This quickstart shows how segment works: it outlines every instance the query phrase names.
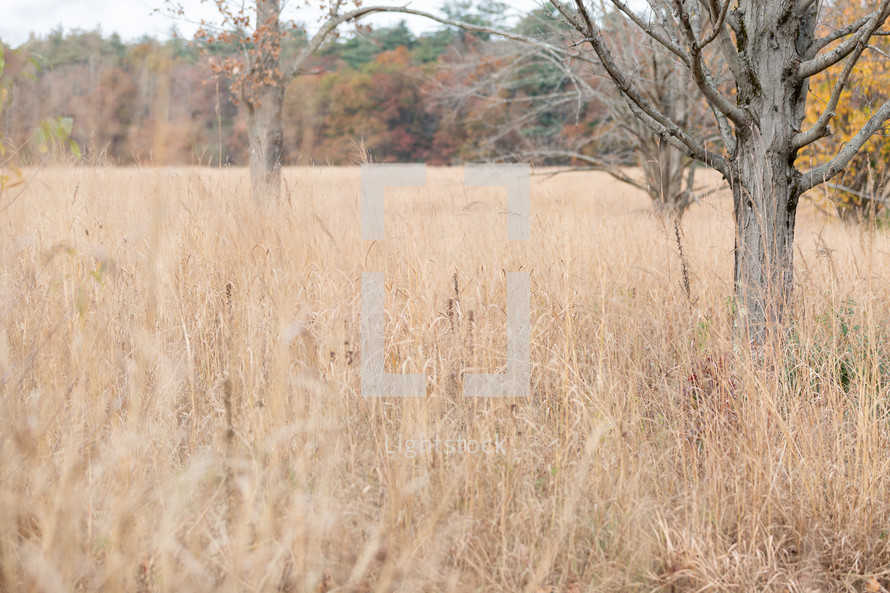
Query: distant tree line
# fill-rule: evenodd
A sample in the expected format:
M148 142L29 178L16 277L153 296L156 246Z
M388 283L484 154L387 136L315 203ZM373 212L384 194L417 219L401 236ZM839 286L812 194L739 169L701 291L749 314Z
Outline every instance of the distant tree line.
M128 44L115 35L58 29L45 37L33 38L13 52L5 45L9 94L0 122L0 136L27 161L34 129L45 117L62 115L74 119L73 137L82 148L86 163L126 165L246 165L248 148L246 116L228 78L217 74L213 65L227 57L216 43L211 49L183 39L160 41L147 37ZM488 96L467 97L457 105L440 93L461 66L462 78L474 56L486 53L485 44L497 43L485 36L445 27L418 36L403 23L378 29L361 28L326 45L313 59L311 74L302 75L289 87L284 106L284 164L350 164L355 158L355 144L360 141L378 162L426 162L443 165L478 159L480 147L490 146L491 129L481 124L479 114L490 108ZM538 131L546 113L498 141L498 148L507 152ZM494 15L490 2L487 10L466 4L452 4L452 17L483 24ZM582 120L565 124L573 130L595 125L603 107L582 110ZM296 52L305 40L298 34L284 42L282 52ZM479 79L486 76L485 60L476 60ZM532 87L521 89L522 93L536 92ZM516 29L529 26L521 21Z
M610 82L583 61L555 60L540 48L446 25L418 36L403 23L374 30L361 26L325 45L312 59L311 67L290 85L284 103L284 164L351 164L357 159L356 144L366 147L374 160L382 162L426 162L443 165L483 159L519 159L541 164L605 169L621 178L627 165L642 166L643 175L626 181L649 191L655 202L668 201L680 216L690 200L701 195L694 187L690 160L641 130ZM236 49L177 38L162 42L148 37L126 44L117 34L57 30L45 37L34 37L14 52L0 41L6 63L3 86L6 98L0 117L0 132L7 161L11 150L19 164L42 160L34 134L49 117L73 121L72 139L82 148L85 163L125 165L246 165L248 161L247 117L228 76L220 74L219 67ZM842 216L876 215L889 201L886 134L876 134L837 180L814 198L821 207L831 201ZM851 99L840 103L833 124L838 140L804 150L800 160L826 157L851 138L887 94L889 37L876 37L850 78ZM630 31L624 18L602 23L618 38L635 41L621 46L635 65L635 77L679 121L706 122L704 101L675 100L670 92L689 84L672 63ZM571 38L566 26L554 18L552 6L528 13L508 30L558 46ZM485 27L500 22L505 6L494 0L456 0L446 5L443 14L450 19ZM813 78L807 124L815 124L830 96L840 65ZM857 0L827 8L823 26L836 28L869 12L869 2ZM293 56L307 43L306 36L297 28L282 41L282 53Z

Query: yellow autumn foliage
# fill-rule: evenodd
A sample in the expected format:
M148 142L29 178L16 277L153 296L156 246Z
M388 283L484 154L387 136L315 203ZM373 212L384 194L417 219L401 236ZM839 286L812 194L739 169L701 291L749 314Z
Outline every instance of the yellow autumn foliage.
M871 116L890 96L890 37L876 36L871 41L848 80L830 127L832 135L807 147L802 153L802 158L821 163L833 157L865 124ZM887 166L890 161L890 144L886 131L872 137L839 177L825 187L829 190L814 198L824 206L831 202L842 217L875 214L885 206L884 198L880 195L886 182ZM812 79L807 109L806 127L813 125L826 107L835 85L845 65L843 61ZM873 10L872 2L865 0L845 0L833 4L825 14L826 18L820 33L824 35L843 27ZM824 50L829 52L839 41Z

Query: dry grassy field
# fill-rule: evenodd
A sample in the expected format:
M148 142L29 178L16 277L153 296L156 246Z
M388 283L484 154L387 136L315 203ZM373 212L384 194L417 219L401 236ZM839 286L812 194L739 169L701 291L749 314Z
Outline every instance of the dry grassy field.
M881 591L890 586L890 365L887 342L890 233L829 221L804 206L797 232L795 325L786 348L754 362L732 348L730 321L733 230L730 198L720 195L694 206L682 223L691 276L691 300L684 292L675 237L649 210L646 197L597 173L533 177L531 241L507 242L502 190L464 188L461 169L430 169L427 187L387 193L386 241L361 241L359 169L311 168L285 171L287 202L276 212L255 212L243 170L59 168L40 172L17 201L0 213L0 591L190 592L195 591L557 592L618 591ZM463 396L463 374L499 371L506 359L506 271L531 273L531 398L486 399ZM427 398L363 399L360 390L361 273L386 273L386 370L429 376ZM499 442L497 451L409 449L436 440Z

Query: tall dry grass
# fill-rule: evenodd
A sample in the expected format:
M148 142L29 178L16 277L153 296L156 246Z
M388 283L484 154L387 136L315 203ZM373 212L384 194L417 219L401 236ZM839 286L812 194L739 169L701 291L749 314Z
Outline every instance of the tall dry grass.
M732 226L726 197L693 207L684 222L693 303L685 296L672 230L648 215L646 198L593 173L534 178L532 238L527 244L506 242L503 196L496 190L463 188L460 170L430 170L428 187L388 193L387 241L360 241L359 169L304 169L286 171L288 203L273 215L254 213L244 172L225 170L113 170L72 168L43 171L18 202L0 215L0 262L0 590L5 591L807 591L878 591L890 584L890 529L887 341L889 235L800 214L797 256L797 325L788 346L766 365L732 353L729 322ZM479 400L461 395L464 372L497 372L506 348L505 271L528 270L532 279L532 398ZM427 398L366 400L360 396L360 277L363 271L387 273L387 371L427 373L431 387ZM423 438L503 439L503 454L392 453L400 440Z

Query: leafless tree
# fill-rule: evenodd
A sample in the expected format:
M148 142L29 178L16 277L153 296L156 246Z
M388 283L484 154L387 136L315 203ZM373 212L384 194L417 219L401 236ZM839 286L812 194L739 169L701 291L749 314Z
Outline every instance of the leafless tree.
M723 139L723 150L716 152L649 101L615 59L615 52L603 36L592 9L579 0L571 6L559 0L551 1L599 58L634 113L656 133L695 158L721 171L733 189L736 226L735 272L737 327L758 342L763 342L769 329L783 322L793 287L793 241L798 200L805 191L837 175L890 116L890 103L885 103L859 132L832 160L803 173L795 165L798 150L830 134L828 126L847 79L873 36L890 16L890 0L881 0L870 15L823 38L815 36L821 2L816 0L650 0L651 13L644 18L620 0L611 1L655 41L680 59L691 74L701 95L707 99ZM813 127L803 130L810 77L843 60L848 60L824 113ZM733 88L727 92L708 62L705 51L712 44L716 44L729 68Z
M646 0L646 11L633 8L624 0L608 0L612 7L620 11L663 50L674 56L695 83L696 93L706 100L722 141L715 145L675 119L648 96L619 58L619 46L604 33L602 19L593 2L582 0L548 0L576 35L580 59L595 58L603 67L633 114L655 135L690 157L719 170L733 191L736 238L734 278L735 294L735 325L739 336L760 344L782 327L790 308L793 283L793 247L796 213L800 197L807 191L835 177L890 118L890 100L879 107L853 138L841 147L834 157L809 170L800 170L795 164L800 149L831 135L830 126L846 83L873 37L879 34L890 13L890 0L876 0L870 13L822 36L816 34L826 0ZM843 64L827 104L815 124L804 130L810 79L837 64ZM723 68L714 65L715 54ZM531 39L530 43L553 45ZM516 35L502 31L507 39ZM421 13L440 21L435 15Z
M502 160L512 158L551 164L571 164L572 170L589 169L602 171L649 194L657 213L677 220L705 189L695 187L696 161L652 133L636 118L600 68L572 57L568 34L540 11L526 17L519 28L536 30L536 38L565 49L563 54L517 40L492 39L446 64L446 75L438 74L430 94L454 117L458 117L485 131L476 147L479 157ZM606 23L609 36L622 39L622 63L634 72L635 80L647 98L681 124L719 143L716 127L707 119L707 103L694 91L695 85L675 57L656 50L649 38L635 30L632 22L620 14L611 14ZM636 164L642 176L627 170Z

